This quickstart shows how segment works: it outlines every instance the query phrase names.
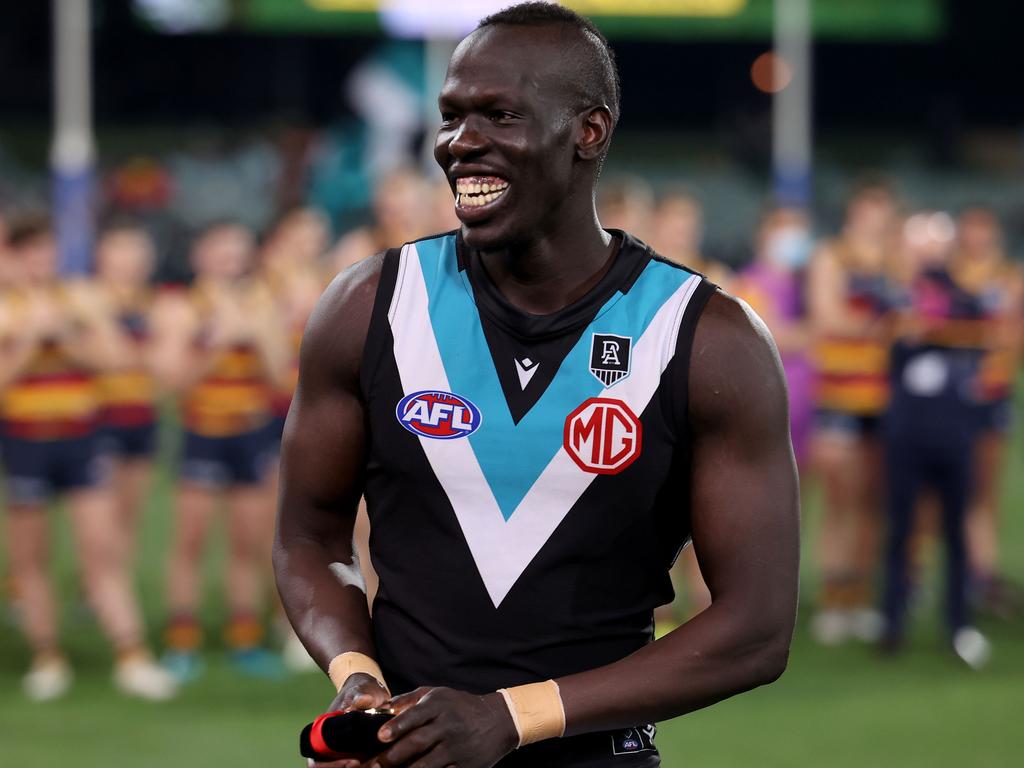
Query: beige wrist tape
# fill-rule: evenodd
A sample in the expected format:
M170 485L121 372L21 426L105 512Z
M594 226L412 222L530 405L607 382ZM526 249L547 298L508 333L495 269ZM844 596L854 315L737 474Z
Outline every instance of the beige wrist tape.
M566 724L565 715L558 684L553 680L499 690L507 705L519 737L518 747L544 740L563 736Z
M375 660L359 652L345 652L337 656L330 662L328 670L329 677L335 686L336 690L340 690L350 675L357 673L363 673L373 676L390 697L390 692L385 682L381 669Z

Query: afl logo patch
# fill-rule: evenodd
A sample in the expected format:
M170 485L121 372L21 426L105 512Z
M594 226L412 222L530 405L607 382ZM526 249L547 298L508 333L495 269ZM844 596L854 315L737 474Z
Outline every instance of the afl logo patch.
M420 391L408 395L399 402L396 408L396 416L403 427L414 434L433 439L449 440L468 436L477 430L482 422L482 416L478 408L467 399L452 393L440 391Z

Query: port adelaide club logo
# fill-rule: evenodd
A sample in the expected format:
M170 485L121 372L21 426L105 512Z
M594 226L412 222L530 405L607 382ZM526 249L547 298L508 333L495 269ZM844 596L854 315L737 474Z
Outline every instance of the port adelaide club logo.
M594 333L592 337L590 371L606 388L611 387L629 375L630 371L630 358L632 339L628 337L611 334L600 334Z
M403 398L396 407L396 415L401 425L407 430L417 435L431 439L448 440L466 437L476 431L482 423L482 416L480 410L466 398L449 392L428 390L412 393Z

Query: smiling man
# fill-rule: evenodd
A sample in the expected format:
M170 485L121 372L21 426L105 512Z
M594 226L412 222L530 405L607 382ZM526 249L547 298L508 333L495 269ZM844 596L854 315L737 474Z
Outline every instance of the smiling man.
M379 732L388 748L367 765L427 768L657 766L654 724L776 679L785 667L797 606L798 496L781 365L765 326L743 306L691 271L667 262L626 232L603 230L595 212L595 187L620 111L618 78L610 48L590 22L555 4L525 2L486 19L454 52L439 101L442 119L434 153L454 192L461 229L376 255L338 277L315 311L303 345L299 387L286 427L275 563L281 595L296 632L339 689L331 709L361 709L391 703L399 714ZM657 642L652 641L652 610L673 598L668 568L691 537L714 601L705 612ZM351 540L357 502L365 494L372 526L371 554L381 582L370 619Z

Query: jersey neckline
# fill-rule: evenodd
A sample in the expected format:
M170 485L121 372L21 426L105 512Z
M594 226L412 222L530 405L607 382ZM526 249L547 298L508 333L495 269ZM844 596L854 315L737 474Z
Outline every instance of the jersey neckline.
M529 313L511 304L500 291L481 261L479 252L466 246L459 231L456 235L456 249L459 269L479 310L505 331L521 339L541 340L577 331L589 324L617 293L626 294L652 257L649 247L628 233L617 229L605 229L618 242L611 265L600 279L587 293L561 310L543 315Z

